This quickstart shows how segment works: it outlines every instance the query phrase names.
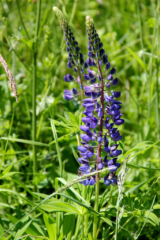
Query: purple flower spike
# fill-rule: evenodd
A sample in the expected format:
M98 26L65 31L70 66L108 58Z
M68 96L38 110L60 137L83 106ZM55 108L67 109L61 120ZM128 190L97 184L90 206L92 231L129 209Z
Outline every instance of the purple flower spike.
M121 102L115 100L120 97L121 93L114 91L112 87L118 84L118 78L112 76L116 73L116 68L112 68L104 49L103 50L103 45L95 28L93 20L88 15L86 18L86 23L88 39L88 58L85 62L83 55L80 51L80 49L71 29L62 13L55 7L53 9L58 17L64 33L68 52L68 60L67 67L73 69L74 75L68 74L64 77L64 81L69 82L74 81L80 85L80 91L72 86L72 90L64 90L64 98L68 101L81 95L82 99L84 95L88 98L82 100L83 104L83 113L82 122L85 124L80 126L80 130L84 132L80 134L81 140L81 146L78 146L80 156L78 159L81 165L79 168L79 175L84 176L88 173L106 168L110 171L104 178L104 183L106 186L113 185L117 185L117 181L116 172L121 164L116 162L118 157L123 152L118 148L119 146L118 142L122 137L120 134L117 126L123 124L124 120L121 117ZM80 183L86 186L89 185L91 186L95 184L98 176L101 178L101 172L97 175L88 177ZM103 160L103 156L105 156Z

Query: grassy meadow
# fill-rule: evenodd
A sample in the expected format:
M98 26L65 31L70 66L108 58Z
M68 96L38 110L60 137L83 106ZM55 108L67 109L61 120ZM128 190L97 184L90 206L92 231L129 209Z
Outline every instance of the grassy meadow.
M18 97L18 103L14 96L14 91L10 91L9 80L3 67L0 62L0 204L0 240L16 240L20 239L33 240L47 239L54 240L95 240L92 235L93 227L93 215L98 214L97 239L102 240L130 240L134 239L153 240L160 240L160 92L160 62L159 58L160 54L160 2L156 0L80 0L47 0L0 0L0 53L8 65L16 82ZM118 192L118 186L106 186L101 180L99 199L99 213L94 212L95 191L93 186L84 187L76 182L71 187L67 186L62 190L58 190L78 177L78 162L77 139L80 134L81 116L82 118L80 101L64 101L64 89L72 89L74 83L66 83L63 79L64 75L74 72L67 68L67 59L66 44L61 27L53 10L53 6L57 7L63 12L72 29L82 51L87 60L87 38L85 20L87 15L91 16L94 20L96 28L112 66L116 67L119 83L116 87L116 91L121 91L122 112L125 123L119 128L123 138L120 144L123 154L118 160L122 163L127 161L118 172L118 176L125 176L122 192Z

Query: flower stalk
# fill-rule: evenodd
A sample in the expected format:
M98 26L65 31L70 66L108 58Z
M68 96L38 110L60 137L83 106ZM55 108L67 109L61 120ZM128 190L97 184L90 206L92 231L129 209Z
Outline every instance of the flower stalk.
M53 9L57 15L64 32L68 54L68 60L67 67L72 68L78 76L76 77L70 74L63 77L66 82L74 81L80 85L80 91L75 88L71 90L64 90L64 96L65 100L69 101L79 97L80 94L81 96L82 109L84 110L82 119L83 125L80 126L81 133L80 135L81 139L80 144L78 140L78 149L80 153L78 160L81 164L78 172L81 177L90 175L83 180L78 182L85 186L89 185L91 186L95 184L95 202L94 211L95 209L93 224L93 240L97 240L97 233L98 219L97 215L99 202L99 183L102 178L106 186L113 185L117 185L118 180L116 174L117 169L119 168L121 164L117 162L118 156L123 152L118 149L119 144L118 143L122 138L117 127L125 122L121 118L122 114L120 112L121 106L121 102L115 100L120 97L121 93L117 92L113 89L118 83L118 78L113 78L116 71L114 67L112 68L104 49L100 38L95 29L94 23L90 16L86 16L86 27L88 38L88 57L86 61L83 60L83 55L80 50L70 27L61 12L55 7ZM108 168L108 173L104 176L100 176L99 171L103 169ZM85 228L85 237L87 233L87 225ZM85 220L87 224L87 218Z

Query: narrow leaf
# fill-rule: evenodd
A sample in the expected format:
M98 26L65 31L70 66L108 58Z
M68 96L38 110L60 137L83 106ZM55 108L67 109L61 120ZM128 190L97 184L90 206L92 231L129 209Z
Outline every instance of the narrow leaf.
M53 218L52 219L49 215L45 214L44 213L43 217L45 224L45 225L47 229L50 240L56 240L56 224Z
M13 138L1 137L0 139L6 140L9 141L19 142L28 144L33 145L40 146L49 147L49 145L44 143L34 141L21 139Z
M145 64L139 56L133 51L128 47L126 45L126 48L130 54L134 57L144 70L146 70L146 65Z

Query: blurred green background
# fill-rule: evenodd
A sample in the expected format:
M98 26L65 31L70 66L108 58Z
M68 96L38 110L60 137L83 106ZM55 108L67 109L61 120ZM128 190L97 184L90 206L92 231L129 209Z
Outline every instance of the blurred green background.
M8 189L17 191L30 199L32 194L26 189L33 191L35 184L39 192L49 194L55 190L55 177L59 176L59 163L50 122L50 118L54 119L57 131L63 164L65 170L64 179L69 178L77 174L78 164L73 155L72 149L77 150L76 130L72 132L57 121L62 121L59 116L69 117L68 112L73 113L76 117L76 112L79 108L79 102L66 102L63 98L64 89L71 89L74 84L65 83L62 76L73 71L67 68L67 53L62 30L52 9L55 5L64 13L85 56L87 59L87 37L85 27L85 16L90 15L94 20L97 31L102 41L111 64L116 68L119 81L116 90L121 92L122 112L126 123L120 129L123 136L123 147L125 153L137 144L146 141L151 144L159 140L160 129L159 100L160 79L159 66L159 57L160 53L159 42L159 26L160 22L158 1L150 0L125 0L99 0L95 1L85 0L78 1L62 0L58 1L42 0L39 33L37 40L37 86L36 90L37 116L37 128L36 141L47 144L43 146L37 146L38 171L37 176L33 177L32 166L33 168L32 145L24 141L7 141L1 138L0 145L0 158L3 159L2 170L14 162L12 171L19 173L8 176L1 181L2 187ZM7 62L16 81L19 101L17 104L13 94L9 88L9 81L1 63L0 66L0 136L26 140L32 140L32 106L33 58L36 24L37 1L17 0L0 1L0 53ZM160 200L159 181L152 187L152 181L160 177L159 170L151 170L160 168L159 143L143 153L131 159L129 163L144 167L131 167L125 183L125 189L129 189L144 181L148 181L137 191L143 195L149 190L146 201L151 204L155 195L157 204ZM3 216L5 211L11 214L12 210L9 205L23 209L23 199L16 200L3 193L0 196L0 202L7 206L0 206L0 212ZM147 225L141 234L148 239L159 239L160 234L157 226ZM130 230L134 232L137 227L135 220ZM122 230L122 239L127 239L124 234ZM106 188L102 183L101 192ZM132 195L133 201L136 195ZM152 230L148 231L149 226ZM79 111L76 118L78 119Z

